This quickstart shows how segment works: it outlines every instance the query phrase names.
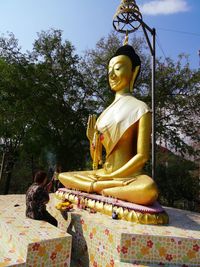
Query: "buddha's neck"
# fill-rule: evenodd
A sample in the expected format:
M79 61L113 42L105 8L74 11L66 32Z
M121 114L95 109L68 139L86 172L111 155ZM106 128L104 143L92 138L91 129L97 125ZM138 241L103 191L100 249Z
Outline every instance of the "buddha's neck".
M126 94L130 93L130 92L129 88L125 88L121 90L117 92L116 91L115 98L115 102L117 100L122 96Z

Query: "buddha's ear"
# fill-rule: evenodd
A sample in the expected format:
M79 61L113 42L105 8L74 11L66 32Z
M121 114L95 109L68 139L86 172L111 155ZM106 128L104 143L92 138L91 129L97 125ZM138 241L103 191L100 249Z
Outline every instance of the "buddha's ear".
M133 87L138 74L140 69L140 66L136 66L133 71L132 80L131 78L130 85L130 91L132 92L133 91Z

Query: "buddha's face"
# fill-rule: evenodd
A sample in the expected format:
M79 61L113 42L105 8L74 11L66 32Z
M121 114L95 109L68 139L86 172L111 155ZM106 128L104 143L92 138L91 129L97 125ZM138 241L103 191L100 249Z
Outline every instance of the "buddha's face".
M129 90L130 84L133 74L132 67L132 63L129 57L124 55L120 55L115 57L110 60L108 70L109 82L110 86L113 91L118 92L122 90Z

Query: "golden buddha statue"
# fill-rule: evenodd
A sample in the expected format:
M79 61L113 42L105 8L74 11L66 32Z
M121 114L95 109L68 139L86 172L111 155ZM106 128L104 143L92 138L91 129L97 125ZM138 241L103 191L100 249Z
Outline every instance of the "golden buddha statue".
M130 45L124 45L118 49L114 56L110 59L108 69L108 75L110 87L115 93L115 98L111 105L101 114L97 120L95 115L89 116L87 130L87 136L90 142L90 150L93 161L93 170L89 171L65 172L59 174L59 180L65 187L91 193L95 193L142 205L150 205L154 203L158 196L158 189L153 179L143 173L142 169L149 158L151 130L151 115L150 110L146 104L132 96L131 92L136 79L139 73L141 63L139 57ZM106 151L106 157L102 168L98 170L98 166L102 164L102 144Z

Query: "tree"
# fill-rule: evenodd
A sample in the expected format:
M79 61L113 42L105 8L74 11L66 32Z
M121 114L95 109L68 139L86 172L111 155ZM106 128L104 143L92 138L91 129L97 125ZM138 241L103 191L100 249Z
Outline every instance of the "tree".
M32 61L35 65L35 73L36 85L34 89L33 99L31 108L36 115L37 113L37 120L34 127L35 131L40 132L40 136L43 137L43 145L53 151L56 155L57 159L66 170L83 167L85 159L85 144L86 140L85 133L86 129L85 129L88 113L86 100L87 92L84 85L79 63L80 59L75 53L75 49L69 41L62 41L62 32L58 30L51 30L46 32L41 32L34 44L33 53L31 53L31 57Z
M157 154L159 162L157 169L157 175L156 180L159 185L160 195L160 200L163 204L171 206L176 206L176 202L182 204L182 208L186 202L189 203L193 202L196 203L196 209L199 202L199 192L200 188L199 184L198 177L194 172L197 168L194 162L189 161L179 156L175 155L165 148L165 149L161 148ZM193 208L195 211L195 204Z
M15 163L19 147L20 147L24 138L29 127L29 114L24 112L26 104L26 98L27 94L26 89L27 89L26 80L26 71L28 62L26 58L20 51L17 40L14 38L13 34L10 34L9 38L0 37L0 100L1 104L0 109L0 127L1 149L3 153L4 164L4 170L2 167L1 178L2 178L4 173L5 180L4 193L8 193L9 188L10 184L12 171Z
M12 34L7 38L2 37L0 41L1 49L0 73L1 77L0 86L0 99L2 104L0 108L1 114L0 135L6 154L12 156L12 160L6 160L13 163L9 167L9 176L6 180L5 193L8 192L11 179L11 175L16 159L20 159L22 154L31 159L33 166L37 167L41 166L47 168L47 153L52 152L56 155L56 159L63 165L66 170L75 168L76 169L84 166L85 158L85 145L86 141L85 132L85 127L88 115L87 107L85 100L87 92L84 87L82 76L79 70L79 57L74 53L74 49L69 41L62 42L62 35L61 31L53 30L38 34L38 38L35 42L33 51L26 54L21 54L17 41ZM6 166L4 173L8 171Z
M160 140L160 144L165 144L168 148L182 156L187 156L199 153L194 147L193 143L199 143L200 141L199 131L200 125L199 119L200 113L199 100L200 102L200 71L194 70L191 69L187 57L183 55L180 55L178 61L176 62L169 58L165 62L157 61L156 94L156 122L157 140Z

